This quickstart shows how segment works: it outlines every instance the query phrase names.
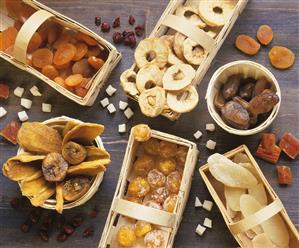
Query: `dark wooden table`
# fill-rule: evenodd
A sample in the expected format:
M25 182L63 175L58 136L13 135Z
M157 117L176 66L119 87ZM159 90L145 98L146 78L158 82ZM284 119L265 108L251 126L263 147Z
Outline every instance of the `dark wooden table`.
M249 2L245 10L236 23L198 88L200 95L200 102L197 108L192 112L184 115L176 122L171 122L164 118L149 119L142 116L136 103L129 102L136 115L128 122L122 112L118 111L113 115L108 114L99 104L99 100L106 96L104 91L100 93L98 98L93 107L82 107L72 102L35 78L15 68L4 61L0 61L0 81L8 82L13 90L16 86L22 86L28 89L36 83L43 93L42 99L34 98L32 108L28 112L31 121L42 121L52 117L65 115L87 121L105 124L106 129L102 137L106 148L112 154L112 161L99 190L93 198L85 205L65 212L65 216L69 217L79 212L88 213L96 204L100 210L95 220L87 217L83 225L64 243L58 243L56 239L57 231L51 231L49 243L41 241L37 234L39 227L33 227L28 234L22 233L19 228L20 224L25 220L31 208L27 202L19 211L11 209L9 202L11 198L21 195L17 184L0 175L0 247L90 247L97 248L116 186L127 142L128 134L119 135L117 129L119 123L127 123L129 127L137 123L147 123L153 128L193 140L193 133L199 129L205 134L197 143L200 155L192 183L192 188L182 223L175 241L174 247L237 247L237 244L229 232L216 205L211 212L194 208L194 200L197 195L201 200L212 199L198 173L199 166L205 163L207 157L213 153L205 148L205 143L209 138L217 141L216 152L222 153L230 150L242 144L249 146L250 150L254 153L259 142L260 134L247 137L240 137L228 134L217 126L214 133L208 134L205 130L205 124L213 122L207 110L206 103L204 97L209 80L216 69L225 64L234 60L247 59L259 62L271 70L279 81L282 93L282 103L280 111L275 121L266 131L276 133L278 138L285 132L291 132L299 138L299 73L299 66L298 59L295 65L289 70L281 71L272 68L268 61L267 54L271 45L284 45L293 50L298 58L299 52L298 42L299 38L299 2L295 0L258 0ZM72 0L42 0L46 5L74 19L110 40L113 30L108 34L103 35L94 24L94 16L101 16L103 20L112 22L115 17L120 16L122 29L129 28L127 24L127 18L129 14L135 15L138 24L146 20L147 34L152 29L167 5L167 0L110 0L94 1ZM275 166L257 159L260 166L266 177L283 202L293 222L299 228L299 164L299 160L292 161L282 154L279 164L291 166L294 180L292 185L288 187L279 187L277 183ZM263 48L256 57L246 57L234 48L234 39L239 34L244 33L254 36L257 29L260 24L270 24L274 31L274 40L269 47ZM118 89L117 94L110 99L117 106L119 99L126 99L119 85L119 75L132 64L134 50L123 46L118 46L123 56L122 60L113 72L106 85L111 84ZM8 111L8 115L0 120L0 128L10 121L17 118L17 112L22 110L20 99L12 95L7 101L0 102ZM17 147L10 144L0 138L0 164L16 153ZM213 230L207 230L203 237L195 235L195 229L198 223L203 223L205 216L213 219ZM44 100L53 104L53 110L51 114L41 113L41 104ZM93 225L95 229L94 237L82 238L82 231L89 225ZM27 89L25 96L31 97Z

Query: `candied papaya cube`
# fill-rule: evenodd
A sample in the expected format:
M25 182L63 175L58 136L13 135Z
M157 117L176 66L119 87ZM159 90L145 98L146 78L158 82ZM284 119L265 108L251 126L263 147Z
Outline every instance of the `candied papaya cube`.
M278 183L281 185L290 185L292 182L292 173L290 167L286 166L285 166L281 165L283 166L278 166L276 167L277 169Z
M262 138L261 143L260 143L256 152L256 156L264 160L274 164L278 161L281 151L280 147L276 145L275 140L275 134L271 133L264 133L262 136Z
M295 159L297 156L299 152L299 140L294 136L290 133L285 133L282 137L280 142L279 145L279 146L283 152L287 154L290 158Z
M10 142L14 144L17 144L17 134L21 126L20 123L16 122L17 121L13 121L9 123L0 131L0 135Z

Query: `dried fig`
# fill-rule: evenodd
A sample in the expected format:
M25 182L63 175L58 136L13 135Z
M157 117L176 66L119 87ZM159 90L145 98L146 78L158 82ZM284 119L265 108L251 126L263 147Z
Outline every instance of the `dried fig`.
M254 89L252 95L253 97L258 95L260 94L266 89L270 88L271 85L270 84L266 77L261 77L263 78L258 79L254 87Z
M247 35L243 35L243 34L237 37L235 41L235 46L242 52L248 55L253 55L257 54L260 48L261 47L259 43L257 42L251 37Z
M62 154L65 160L71 164L78 164L84 161L87 155L87 151L84 146L81 145L77 143L70 141L71 142L67 142L62 148Z
M72 178L66 181L63 186L63 190L62 195L63 193L63 198L67 201L73 201L78 199L86 193L90 187L90 180L86 177L75 177L77 178Z
M225 99L228 100L232 99L237 93L240 85L240 80L241 76L239 75L233 75L229 77L227 81L223 86L222 90L222 94Z
M273 46L269 52L268 56L272 66L278 69L286 69L290 67L294 64L295 60L295 54L289 49L285 47L281 46Z
M240 129L248 129L249 125L249 122L250 118L248 113L247 110L238 103L233 101L228 101L221 109L222 117L225 122L234 127Z
M52 182L57 182L62 181L65 177L67 172L68 166L68 164L64 159L61 154L54 152L47 154L42 164L42 171L44 176L47 181Z
M258 28L257 33L257 38L259 42L263 45L267 45L272 41L273 37L273 33L272 28L268 25L262 25Z
M216 109L220 111L223 106L225 105L226 101L223 96L222 93L223 92L219 90L215 95L214 100L214 105Z
M239 94L240 97L246 100L250 100L252 96L252 95L255 85L254 83L249 82L247 83L246 83L240 87Z
M268 89L266 89L260 94L251 99L250 103L249 101L249 106L248 110L253 114L256 115L266 113L272 110L275 105L279 102L279 98L276 93Z

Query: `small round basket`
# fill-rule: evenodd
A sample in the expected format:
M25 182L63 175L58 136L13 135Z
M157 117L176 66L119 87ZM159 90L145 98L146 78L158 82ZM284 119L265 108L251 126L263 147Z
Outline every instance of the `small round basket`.
M280 107L281 101L281 93L279 85L276 79L272 73L266 68L258 63L246 60L241 60L239 61L235 61L222 66L215 72L210 80L207 91L206 96L208 110L210 114L217 124L223 129L232 134L243 136L252 135L260 132L267 128L273 121L277 115ZM215 95L221 88L222 85L226 82L227 78L235 74L243 74L245 78L251 77L255 79L262 78L260 77L265 76L272 85L272 89L275 90L279 98L279 102L275 105L267 119L256 127L246 130L239 130L227 125L223 120L215 108L213 103Z
M103 179L104 173L105 172L100 172L97 176L93 177L91 182L91 186L87 192L81 197L75 201L69 202L65 202L63 206L63 209L70 209L81 205L87 202L97 191ZM45 124L49 126L53 127L59 131L60 127L62 129L66 122L71 121L69 120L74 121L78 123L82 123L82 121L70 118L65 116L61 116L61 117L52 118L43 122ZM52 198L51 198L47 200L46 200L44 204L40 206L46 209L55 210L56 203L56 199ZM98 136L94 141L94 145L100 148L104 149L104 147L101 138ZM18 154L22 153L25 151L21 148L20 147L17 153Z

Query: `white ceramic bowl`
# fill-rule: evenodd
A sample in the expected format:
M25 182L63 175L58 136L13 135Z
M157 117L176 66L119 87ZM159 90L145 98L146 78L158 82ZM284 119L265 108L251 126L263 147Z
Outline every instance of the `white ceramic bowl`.
M273 121L277 115L280 107L281 101L281 93L279 85L276 79L272 73L266 68L258 63L247 60L239 60L241 61L236 61L226 64L221 67L215 72L210 80L206 94L207 106L210 114L215 121L220 127L228 132L236 135L243 136L252 135L260 132L267 128ZM257 79L265 76L272 85L272 87L276 92L279 98L279 101L274 107L267 119L258 126L254 128L246 130L240 130L232 127L228 125L224 122L219 114L215 108L213 101L216 93L220 90L221 86L225 83L228 77L235 74L243 74L245 78L250 77Z

